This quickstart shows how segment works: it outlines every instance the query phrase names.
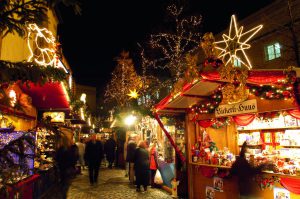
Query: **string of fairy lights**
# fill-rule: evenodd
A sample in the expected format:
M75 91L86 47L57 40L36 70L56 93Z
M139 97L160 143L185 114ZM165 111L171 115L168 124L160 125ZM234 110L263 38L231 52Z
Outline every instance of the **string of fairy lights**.
M143 49L140 54L140 55L144 64L150 67L158 68L163 69L167 69L171 73L172 77L177 80L182 77L186 69L186 64L182 60L183 57L185 57L186 53L191 52L197 48L198 48L201 37L200 33L198 31L202 20L201 16L193 16L184 18L180 18L184 9L173 4L167 7L167 11L170 17L175 23L174 32L163 32L150 35L149 43L152 50L159 52L152 56L147 55Z

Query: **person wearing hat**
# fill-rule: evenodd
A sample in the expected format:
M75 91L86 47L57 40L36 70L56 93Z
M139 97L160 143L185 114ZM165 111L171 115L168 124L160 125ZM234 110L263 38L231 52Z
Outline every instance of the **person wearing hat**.
M100 166L103 156L103 147L101 142L97 140L96 139L96 135L95 133L91 133L90 136L90 142L89 140L86 144L84 158L88 166L89 174L89 178L91 186L92 185L95 183L97 183Z

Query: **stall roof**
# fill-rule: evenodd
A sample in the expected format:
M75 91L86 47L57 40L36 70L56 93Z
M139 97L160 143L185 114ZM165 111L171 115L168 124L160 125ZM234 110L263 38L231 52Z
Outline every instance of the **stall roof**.
M37 109L42 110L69 110L68 94L67 93L64 88L63 83L59 82L49 82L45 84L41 86L42 85L37 85L33 83L29 83L29 88L26 84L20 85L20 87L24 93L28 94L32 99L32 103Z
M222 84L226 82L226 80L222 80L219 73L216 71L201 73L201 77L196 81L190 84L183 85L182 91L176 94L170 94L160 101L155 107L157 112L163 113L172 112L184 112L188 108L199 102L203 101L214 93ZM271 85L275 81L279 83L286 79L286 75L284 70L277 70L253 70L249 71L248 76L247 83L260 85L263 84L267 84ZM300 73L299 69L293 69L296 73L296 77L300 77Z

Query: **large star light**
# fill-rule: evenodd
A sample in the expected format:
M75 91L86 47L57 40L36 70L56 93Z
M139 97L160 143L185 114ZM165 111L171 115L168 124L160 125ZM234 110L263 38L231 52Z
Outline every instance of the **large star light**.
M251 63L247 56L245 52L245 50L250 48L252 46L246 42L248 42L263 26L264 25L261 25L257 26L250 30L246 32L243 32L243 27L242 25L239 29L236 22L236 20L235 15L232 15L229 30L228 35L224 34L222 35L223 39L222 41L214 42L217 44L216 48L220 50L222 52L217 56L221 59L222 59L225 64L226 65L230 63L230 64L234 65L234 61L237 60L242 64L246 66L249 69L253 68L252 67ZM223 44L221 43L225 43L225 47L223 48L218 45L219 44Z
M139 96L138 91L137 93L136 89L132 90L130 90L130 92L131 93L127 94L130 98L137 99Z

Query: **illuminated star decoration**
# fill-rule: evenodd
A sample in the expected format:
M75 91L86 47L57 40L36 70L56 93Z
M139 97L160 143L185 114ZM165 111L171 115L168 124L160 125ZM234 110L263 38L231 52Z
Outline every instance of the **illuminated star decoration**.
M137 99L139 96L138 92L137 92L135 88L134 90L130 90L130 93L126 95L130 96L130 98L132 98Z
M28 39L27 41L30 54L28 61L29 62L33 61L40 65L45 66L55 66L56 62L57 55L56 54L56 40L51 31L50 31L45 28L40 28L35 24L29 24L28 27ZM33 39L32 46L31 43L31 39ZM31 38L32 35L35 38Z
M261 25L257 26L250 30L246 32L243 32L243 27L242 25L239 29L237 26L235 15L232 15L228 35L224 34L222 35L223 39L224 40L216 42L216 44L225 43L225 47L223 48L219 46L216 46L217 49L221 50L221 52L218 57L224 61L225 65L226 65L230 63L234 66L234 61L237 60L241 62L244 65L249 69L253 68L244 50L248 49L252 46L251 45L247 43L263 26L264 25ZM240 51L241 56L237 55L239 51Z

